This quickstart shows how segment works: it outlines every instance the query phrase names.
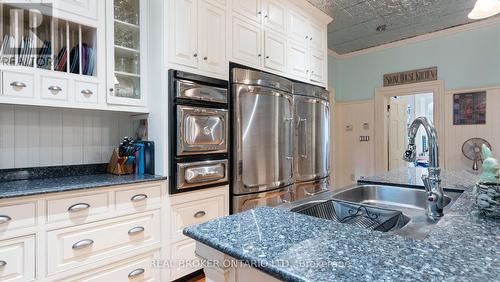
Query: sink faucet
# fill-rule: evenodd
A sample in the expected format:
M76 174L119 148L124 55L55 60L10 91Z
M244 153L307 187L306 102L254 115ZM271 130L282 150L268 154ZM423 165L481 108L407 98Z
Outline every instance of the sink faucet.
M413 122L409 128L408 134L409 142L407 150L405 152L403 159L408 162L412 162L416 165L416 152L415 137L420 126L423 126L428 137L429 158L428 175L423 175L422 178L427 194L427 212L428 217L434 220L438 219L443 216L444 200L444 194L441 185L439 162L438 138L436 130L431 121L425 117L418 117Z

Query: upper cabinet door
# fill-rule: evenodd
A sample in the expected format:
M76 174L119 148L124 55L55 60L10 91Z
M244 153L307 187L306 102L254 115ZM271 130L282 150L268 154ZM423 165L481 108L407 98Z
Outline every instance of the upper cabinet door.
M261 39L262 35L260 26L255 25L244 21L233 15L232 22L232 58L236 61L240 63L247 64L251 65L255 67L260 67L262 58L261 47Z
M97 0L56 0L58 1L50 0L43 0L42 2L52 5L55 9L66 12L93 19L97 19ZM13 2L19 2L18 0Z
M169 57L171 62L191 67L197 67L199 54L197 48L197 0L170 0L170 22L169 27L170 31L169 42Z
M326 64L324 55L323 55L322 51L312 50L311 49L310 64L310 80L314 82L320 83L324 83L325 81L325 68Z
M233 11L246 18L256 23L261 23L262 17L262 13L261 0L233 0Z
M323 50L325 46L325 39L326 29L324 28L320 25L312 21L311 20L310 26L309 39L311 44L310 46L319 50Z
M201 64L201 68L209 72L224 75L226 71L226 43L225 39L226 29L226 19L224 10L209 3L205 0L200 1L199 20L199 41Z
M298 44L292 41L289 41L288 48L288 72L292 75L298 77L302 79L307 79L309 71L308 68L308 57L309 55L307 47L301 44Z
M288 13L288 33L291 39L304 44L306 43L306 40L309 40L309 33L308 35L309 23L307 17L297 8L294 6L290 6Z
M285 6L281 0L264 0L264 25L269 28L271 28L279 32L284 33L286 25L286 10Z
M286 58L287 54L286 49L286 38L276 33L269 31L265 31L265 39L264 43L265 47L265 52L264 67L281 72L285 72L286 66Z

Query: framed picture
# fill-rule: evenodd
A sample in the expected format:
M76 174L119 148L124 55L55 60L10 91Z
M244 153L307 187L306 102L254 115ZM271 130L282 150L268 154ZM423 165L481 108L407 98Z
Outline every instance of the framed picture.
M466 93L454 94L453 99L453 125L475 125L486 124L486 91L481 91L479 92L474 92Z

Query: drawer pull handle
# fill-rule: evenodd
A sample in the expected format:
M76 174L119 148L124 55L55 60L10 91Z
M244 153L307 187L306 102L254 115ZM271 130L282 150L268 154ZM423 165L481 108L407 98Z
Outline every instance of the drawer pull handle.
M58 86L52 86L48 87L48 90L56 92L58 92L62 91L62 88Z
M25 83L17 81L10 83L10 86L15 87L24 88L28 86Z
M12 218L10 216L4 215L0 215L0 224L3 224L10 221Z
M142 201L148 198L149 197L145 194L136 194L138 195L134 195L131 199L131 201L136 202Z
M92 91L88 89L85 89L81 91L81 94L86 95L91 95L94 93Z
M136 269L130 272L128 275L129 278L134 278L141 275L145 273L145 270L143 268L140 268Z
M139 227L135 227L129 230L128 233L130 235L135 235L141 233L145 231L145 228L141 226L137 226Z
M94 241L90 239L85 239L80 241L79 241L74 244L73 243L72 249L74 250L78 250L89 247L93 245Z
M85 210L91 207L90 206L90 205L86 203L78 203L69 207L68 210L70 212L77 212Z
M206 215L206 212L204 211L199 211L195 213L194 216L196 218L200 218Z
M7 265L7 262L3 260L0 260L0 267L3 267Z

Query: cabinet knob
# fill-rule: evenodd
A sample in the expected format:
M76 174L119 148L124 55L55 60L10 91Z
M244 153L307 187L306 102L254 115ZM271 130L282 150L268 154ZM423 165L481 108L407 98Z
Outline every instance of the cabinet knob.
M10 83L10 86L14 87L23 88L27 87L25 83L17 81Z
M193 57L197 58L195 57L198 57L198 54L196 53L194 53L193 56Z
M86 210L91 207L90 206L90 205L86 203L78 203L69 207L68 210L70 212L77 212L81 211Z
M309 35L308 37L306 34L305 39L309 39Z
M264 58L268 59L271 57L267 56Z
M128 275L129 278L134 278L139 276L143 274L144 274L145 270L143 268L139 268L137 269L136 269L130 272Z
M268 18L268 14L266 13L264 17L267 18Z
M55 92L59 92L62 91L62 88L58 86L52 86L48 87L48 90Z
M7 265L7 262L3 260L0 260L0 267L3 267Z
M6 215L0 215L0 224L3 224L10 221L11 219L11 217Z
M203 56L203 60L207 60L209 59L205 56L204 58Z
M89 247L93 245L94 241L90 239L85 239L80 241L79 241L74 244L73 243L72 249L77 250L78 250Z
M261 15L262 13L262 11L258 11L257 15Z
M114 96L114 90L115 89L111 88L109 90L111 96Z
M91 95L94 93L92 91L88 89L85 89L81 91L81 94L86 95Z
M310 38L311 42L313 39L311 36Z
M263 55L259 54L258 53L258 57L261 57Z

